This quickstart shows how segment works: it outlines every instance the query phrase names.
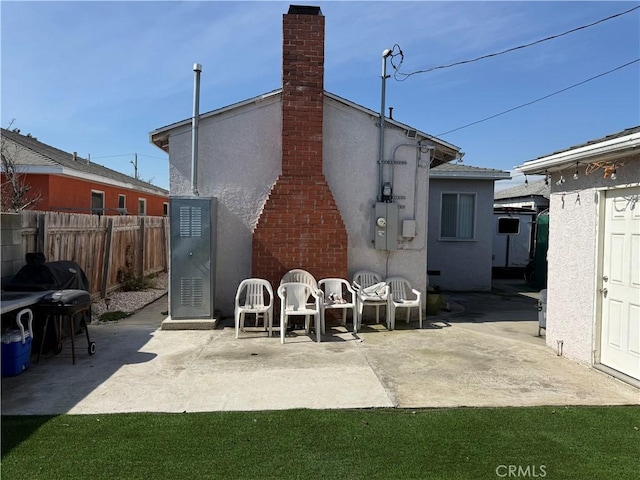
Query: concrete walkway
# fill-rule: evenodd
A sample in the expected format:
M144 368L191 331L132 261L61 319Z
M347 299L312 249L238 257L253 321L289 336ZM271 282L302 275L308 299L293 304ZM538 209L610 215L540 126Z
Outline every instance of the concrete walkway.
M299 408L360 408L383 407L418 408L469 406L587 405L640 404L640 391L603 373L560 357L545 345L544 337L538 337L535 292L518 292L518 285L490 294L460 294L449 296L454 311L429 317L428 328L417 330L417 321L408 325L399 320L395 332L369 322L357 336L341 327L330 327L319 345L299 330L287 338L285 345L258 329L247 329L236 341L232 319L225 319L216 330L168 331L159 329L168 305L166 296L121 322L89 326L91 340L97 342L97 354L88 357L85 336L76 336L77 365L72 365L68 350L43 358L19 376L2 378L2 414L35 414L139 412L143 411L170 412L269 410Z

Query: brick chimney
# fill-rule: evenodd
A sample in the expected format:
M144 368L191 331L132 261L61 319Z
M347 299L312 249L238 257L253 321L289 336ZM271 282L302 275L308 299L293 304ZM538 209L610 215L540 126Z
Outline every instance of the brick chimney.
M282 277L289 269L299 268L307 270L317 279L332 277L347 278L347 232L331 191L323 174L323 163L324 37L325 20L318 6L290 6L289 12L283 16L282 101L282 173L275 182L265 203L253 235L252 256L252 276L268 279L276 289Z

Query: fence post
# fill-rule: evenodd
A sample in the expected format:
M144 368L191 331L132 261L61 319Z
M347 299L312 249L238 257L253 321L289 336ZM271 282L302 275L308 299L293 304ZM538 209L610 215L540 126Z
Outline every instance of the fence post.
M45 220L45 214L41 213L42 214L38 214L37 221L37 232L36 251L39 252L45 253L45 244L46 236L45 227L46 229Z
M100 293L100 298L105 298L106 294L107 287L109 275L109 269L111 261L111 248L113 232L113 219L109 218L108 220L106 233L105 246L103 265L103 270Z
M144 278L144 266L145 244L145 222L144 217L140 217L140 225L139 244L138 253L139 261L138 270L139 278Z
M161 236L162 240L162 245L163 257L164 265L163 272L168 272L168 265L169 261L167 244L166 225L166 217L163 217L161 226L162 228L162 232Z

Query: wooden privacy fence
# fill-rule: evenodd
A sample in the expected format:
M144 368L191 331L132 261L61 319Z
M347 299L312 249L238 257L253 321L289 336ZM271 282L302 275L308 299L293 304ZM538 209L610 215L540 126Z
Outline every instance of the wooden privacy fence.
M169 232L168 217L134 216L108 216L50 212L22 211L21 215L22 219L22 253L39 252L43 252L47 261L71 260L77 263L89 278L91 294L99 293L102 297L108 292L119 288L123 279L129 276L141 277L168 270L168 246Z

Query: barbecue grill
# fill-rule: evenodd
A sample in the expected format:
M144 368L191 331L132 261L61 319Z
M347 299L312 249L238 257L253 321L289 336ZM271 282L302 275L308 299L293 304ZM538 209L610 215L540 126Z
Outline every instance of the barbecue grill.
M96 344L90 340L86 319L90 314L91 299L88 291L75 289L63 289L48 293L37 302L34 306L35 313L41 313L45 318L45 322L42 330L46 332L50 317L56 322L57 340L57 351L62 351L63 335L63 324L65 317L69 322L69 335L71 343L72 355L72 361L75 365L75 342L74 340L75 332L73 319L78 316L86 334L89 355L95 354L96 348ZM44 341L44 335L43 337L36 363L39 362L43 347Z
M26 257L27 264L4 286L4 290L14 292L38 292L43 294L32 306L37 319L45 318L41 333L40 346L38 356L38 361L45 347L45 340L54 347L58 354L62 349L64 330L64 319L68 320L68 335L71 341L73 363L75 364L75 348L74 335L84 330L86 333L89 355L93 355L96 350L95 342L91 342L86 321L91 318L91 301L89 283L85 274L78 264L72 261L64 261L46 262L43 253L28 253ZM36 338L33 345L37 345L38 339ZM52 317L54 322L49 323ZM53 330L48 325L53 325Z

